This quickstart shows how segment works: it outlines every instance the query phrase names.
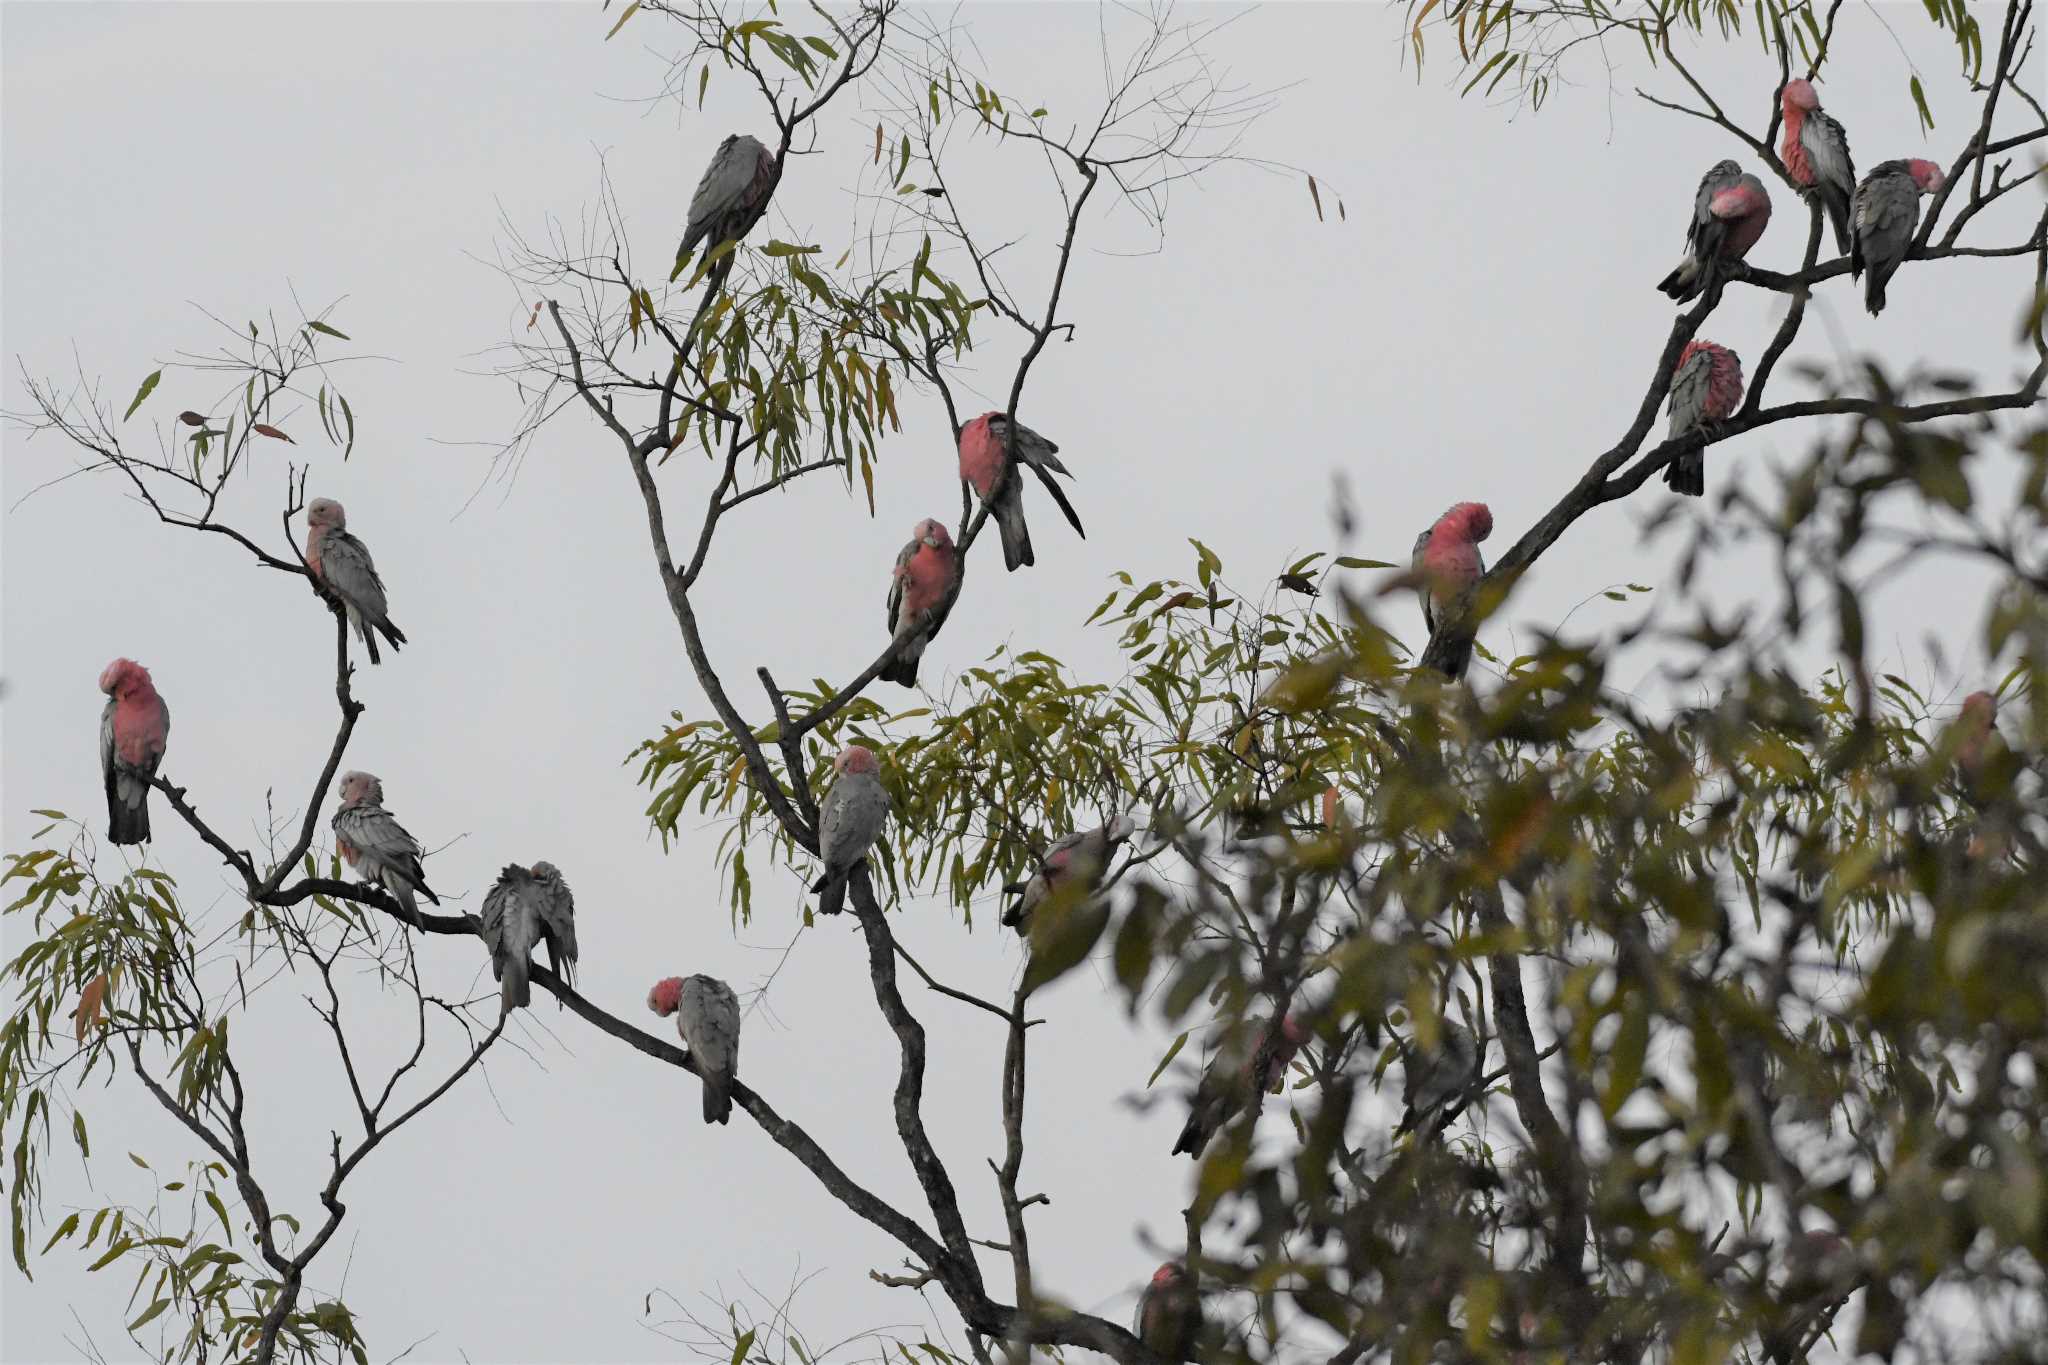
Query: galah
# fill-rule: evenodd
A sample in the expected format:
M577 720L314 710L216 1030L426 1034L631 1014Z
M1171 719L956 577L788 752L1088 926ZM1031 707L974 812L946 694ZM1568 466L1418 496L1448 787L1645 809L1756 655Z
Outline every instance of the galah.
M572 984L578 953L574 923L574 897L557 868L544 861L529 868L509 864L481 904L481 934L491 953L494 974L501 983L501 1010L505 1013L530 1004L529 970L531 953L539 943L546 942L552 971L566 984Z
M1990 751L1997 717L1997 703L1993 694L1978 690L1965 698L1955 724L1961 736L1956 753L1957 766L1966 778L1974 781L1981 773Z
M1230 1123L1247 1105L1262 1106L1264 1095L1278 1085L1298 1049L1310 1036L1307 1026L1289 1012L1275 1024L1268 1022L1249 1026L1227 1038L1200 1081L1188 1117L1171 1152L1199 1160L1213 1134ZM1249 1038L1257 1041L1247 1054L1243 1042Z
M111 698L103 709L100 731L100 752L109 816L109 840L116 845L138 845L151 839L147 800L150 783L165 751L169 724L168 707L157 692L147 669L132 660L117 657L101 673L98 687Z
M336 500L321 498L313 500L307 508L308 535L305 561L314 578L342 604L373 665L381 663L375 634L382 633L395 652L408 638L390 621L384 585L364 543L346 530L346 510Z
M731 134L722 140L693 193L671 280L679 276L692 251L702 241L708 254L726 242L742 240L763 216L777 180L777 156L751 135ZM729 255L711 268L712 282L719 283L730 270L733 258Z
M1783 133L1780 152L1789 178L1805 192L1818 195L1829 219L1839 252L1847 255L1852 249L1850 222L1851 201L1857 181L1845 131L1841 124L1821 109L1817 94L1806 78L1794 78L1782 88Z
M1067 834L1049 846L1033 875L1026 882L1004 886L1004 893L1019 897L1003 913L1000 922L1028 936L1033 912L1061 887L1076 883L1092 893L1100 884L1116 848L1134 834L1135 824L1128 816L1119 814L1101 827Z
M891 800L879 777L879 765L875 755L862 745L849 745L834 758L835 781L820 804L819 842L824 871L810 889L820 895L820 913L836 914L842 911L847 879L878 838L891 811Z
M887 617L892 639L903 642L879 678L908 687L916 687L918 663L927 644L939 631L949 613L960 573L960 557L944 524L928 517L915 525L912 538L897 555L887 599Z
M1687 231L1685 256L1657 287L1677 302L1687 302L1704 292L1725 265L1743 259L1763 233L1771 216L1771 202L1763 184L1755 175L1744 173L1735 161L1724 160L1715 164L1701 180Z
M342 777L339 789L340 804L331 820L338 851L348 866L368 882L381 886L393 895L416 924L420 921L416 895L422 895L438 906L439 899L425 883L421 859L424 849L383 807L384 795L380 780L371 774L353 770Z
M1494 522L1485 503L1463 502L1453 505L1415 540L1411 565L1428 630L1434 636L1441 623L1449 624L1467 611L1487 570L1477 544L1490 536ZM1463 677L1473 653L1473 640L1467 627L1444 670L1453 680Z
M999 531L1008 571L1035 563L1023 506L1021 478L1009 462L1007 417L1001 412L987 412L963 425L958 444L960 478L972 485L982 502L990 506ZM1057 457L1058 446L1019 422L1013 431L1017 458L1033 470L1076 531L1085 538L1080 519L1052 474L1073 477Z
M648 1007L659 1016L676 1015L678 1032L697 1067L703 1086L703 1116L705 1123L728 1123L732 1105L731 1088L737 1077L741 1018L737 999L730 987L720 980L702 974L664 979L653 987L648 996Z
M1147 1348L1169 1360L1184 1361L1191 1359L1200 1335L1203 1317L1196 1287L1183 1262L1170 1259L1157 1268L1139 1298L1132 1329Z
M1407 1110L1394 1132L1395 1138L1415 1129L1431 1135L1447 1124L1478 1077L1481 1058L1476 1041L1470 1032L1447 1019L1442 1021L1438 1046L1428 1051L1416 1044L1405 1045L1403 1099Z
M1887 283L1905 259L1920 218L1919 196L1938 192L1945 183L1945 174L1938 164L1924 159L1891 160L1877 165L1857 187L1852 204L1852 244L1850 253L1852 277L1859 277L1868 269L1865 292L1867 311L1876 317L1885 307Z
M1670 386L1668 407L1670 418L1667 439L1675 439L1701 427L1726 420L1742 401L1744 381L1739 356L1714 342L1695 339L1682 349ZM1663 480L1678 494L1696 498L1704 493L1704 448L1685 452L1673 459L1663 472Z

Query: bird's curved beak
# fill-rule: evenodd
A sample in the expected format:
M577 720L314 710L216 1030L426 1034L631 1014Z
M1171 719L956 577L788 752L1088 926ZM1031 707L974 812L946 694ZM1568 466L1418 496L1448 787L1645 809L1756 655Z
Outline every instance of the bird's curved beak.
M922 543L928 547L933 548L939 548L940 542L935 536L928 535L922 538Z

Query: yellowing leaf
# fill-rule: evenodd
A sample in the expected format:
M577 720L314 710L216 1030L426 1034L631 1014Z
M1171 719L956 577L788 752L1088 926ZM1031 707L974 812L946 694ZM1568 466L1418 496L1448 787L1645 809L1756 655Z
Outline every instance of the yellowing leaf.
M609 41L641 7L641 0L633 0L623 11L606 36L605 41Z

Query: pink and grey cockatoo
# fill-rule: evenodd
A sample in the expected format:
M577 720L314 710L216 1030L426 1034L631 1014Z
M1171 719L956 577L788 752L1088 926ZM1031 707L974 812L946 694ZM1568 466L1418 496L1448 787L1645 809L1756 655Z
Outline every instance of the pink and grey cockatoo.
M340 804L331 820L338 851L348 866L368 882L381 886L393 895L416 924L420 921L416 895L423 895L437 906L440 900L425 883L421 859L425 849L383 808L384 795L380 780L371 774L353 770L342 777L339 788Z
M1874 168L1857 187L1852 204L1852 245L1850 253L1852 278L1870 272L1865 284L1866 307L1872 316L1880 314L1886 304L1886 284L1905 259L1920 218L1919 196L1938 192L1945 183L1945 173L1937 163L1922 159L1885 161Z
M1956 750L1957 768L1966 783L1974 784L1982 774L1997 738L1996 725L1998 710L1996 698L1990 692L1978 691L1966 696L1954 725L1961 737Z
M703 1116L705 1123L728 1123L732 1105L731 1088L737 1076L741 1019L737 998L729 986L717 979L702 974L664 979L653 987L648 997L648 1007L659 1016L676 1015L678 1032L697 1067L703 1086Z
M820 804L819 842L824 871L810 889L820 896L820 914L836 914L842 911L847 879L878 838L891 811L890 797L880 781L878 758L868 749L859 745L849 745L834 758L835 781Z
M346 530L346 510L336 500L321 498L313 500L307 508L308 535L305 561L316 580L340 602L367 651L372 665L381 663L375 634L382 633L395 653L408 639L390 620L384 586L365 544Z
M99 689L110 697L101 715L100 752L108 806L110 842L119 845L139 844L151 840L147 801L149 784L165 752L169 723L168 706L157 693L147 669L132 660L119 657L106 666L99 679Z
M1685 344L1671 380L1668 408L1670 417L1667 439L1675 439L1698 428L1726 420L1742 401L1744 381L1739 356L1714 342L1696 339ZM1666 466L1662 477L1675 493L1698 498L1704 493L1704 449L1679 454Z
M1453 1118L1479 1076L1480 1055L1474 1036L1467 1030L1445 1018L1441 1023L1438 1047L1427 1051L1414 1042L1403 1047L1405 1115L1392 1134L1397 1137L1414 1130L1432 1136Z
M693 193L671 280L679 276L696 245L702 242L708 254L724 243L743 239L764 214L777 180L777 156L751 135L735 134L724 137ZM710 269L712 283L721 282L730 270L733 258L730 254Z
M529 965L533 949L543 941L548 947L550 967L565 985L572 984L578 953L574 922L574 897L556 866L544 861L527 868L509 864L481 904L481 935L490 950L494 974L501 983L501 1006L504 1013L530 1005Z
M1461 502L1452 506L1415 540L1411 566L1429 632L1434 636L1440 624L1452 622L1468 608L1487 570L1477 544L1490 536L1494 521L1485 503ZM1446 665L1446 674L1454 680L1463 677L1474 651L1469 625Z
M929 517L916 524L912 539L897 555L887 599L887 619L892 638L904 641L879 677L907 687L916 687L918 663L927 644L935 637L949 614L960 573L960 556L944 524Z
M1140 1296L1132 1326L1133 1333L1152 1351L1172 1361L1186 1361L1192 1358L1201 1333L1203 1315L1194 1282L1181 1261L1169 1259L1156 1270Z
M1062 886L1077 885L1092 893L1100 884L1117 847L1132 836L1136 825L1127 815L1119 814L1101 827L1067 834L1049 846L1033 875L1025 882L1004 886L1004 894L1018 897L1003 913L1000 921L1022 935L1029 935L1033 913Z
M1845 131L1841 124L1821 109L1817 94L1808 79L1794 78L1783 87L1780 98L1784 119L1780 154L1790 179L1805 192L1818 195L1829 220L1840 253L1847 254L1852 248L1850 211L1857 180Z
M1199 1159L1215 1132L1228 1125L1249 1103L1255 1110L1263 1104L1264 1095L1279 1084L1299 1047L1310 1038L1309 1028L1290 1012L1277 1022L1252 1023L1228 1035L1200 1081L1187 1119L1171 1152Z
M1727 264L1741 260L1760 238L1770 219L1771 202L1763 184L1756 176L1744 173L1735 161L1724 160L1715 164L1701 180L1695 199L1695 210L1686 232L1686 255L1657 287L1677 302L1687 302L1703 293Z
M1010 428L1004 413L988 412L963 425L958 444L960 478L972 485L982 502L990 505L998 527L1008 571L1035 563L1023 506L1021 476L1010 466L1005 438ZM1081 520L1052 475L1072 476L1057 457L1058 446L1019 422L1014 429L1016 456L1037 475L1074 529L1085 538Z

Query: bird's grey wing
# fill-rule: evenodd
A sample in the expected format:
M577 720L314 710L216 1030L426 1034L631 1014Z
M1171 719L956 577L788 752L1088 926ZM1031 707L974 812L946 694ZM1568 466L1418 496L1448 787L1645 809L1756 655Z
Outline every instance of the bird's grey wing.
M1687 229L1686 240L1689 248L1695 245L1702 230L1714 220L1710 205L1715 194L1731 186L1735 181L1721 172L1718 166L1703 176L1696 193L1695 208Z
M1411 572L1418 580L1418 590L1427 629L1433 634L1436 624L1432 590L1424 574L1424 552L1434 529L1433 525L1419 534L1415 542L1411 559Z
M1854 209L1854 219L1859 238L1868 237L1871 246L1885 248L1884 252L1863 251L1866 259L1902 248L1917 226L1919 214L1918 189L1908 176L1886 175L1868 180L1858 187Z
M508 867L486 895L480 907L479 920L481 936L491 951L495 962L504 953L504 931L511 903L517 892L514 878L515 868Z
M900 572L892 572L886 607L888 628L893 638L898 630L898 617L904 592L904 583ZM916 553L919 542L913 539L900 550L895 562L895 569L900 571Z
M337 827L349 843L361 851L374 854L401 871L410 871L413 861L423 854L423 847L383 807L359 805L341 813L337 818Z
M689 206L685 239L686 250L708 231L712 223L723 211L737 203L756 173L755 158L749 155L737 135L728 135L711 158L694 192Z
M103 710L100 731L100 757L103 775L110 787L114 778L115 743L114 738L114 718L117 702L110 698Z
M693 1055L708 1069L736 1075L739 1020L736 997L722 982L699 976L685 981L680 1007L680 1019L685 1039Z
M1670 389L1668 407L1670 418L1668 437L1677 437L1692 429L1700 423L1706 408L1711 381L1712 362L1709 353L1701 351L1694 353L1673 377Z
M533 887L539 918L552 937L555 952L566 962L574 962L578 956L574 919L574 897L566 882L558 877L547 883L536 882Z
M1040 469L1071 476L1064 464L1057 458L1058 446L1021 422L1017 424L1015 446L1018 457L1024 462Z
M322 576L332 590L367 616L381 620L387 613L385 589L366 546L359 539L344 531L329 530L323 539L321 561Z
M1844 128L1839 122L1824 112L1816 112L1807 118L1801 130L1801 140L1813 164L1816 178L1845 188L1855 185L1853 160Z

